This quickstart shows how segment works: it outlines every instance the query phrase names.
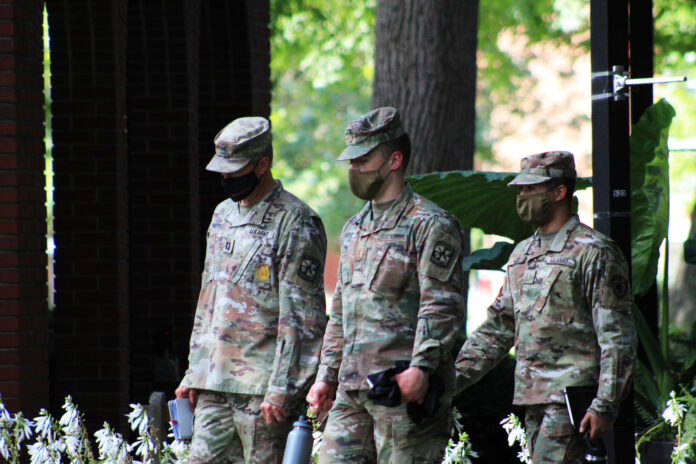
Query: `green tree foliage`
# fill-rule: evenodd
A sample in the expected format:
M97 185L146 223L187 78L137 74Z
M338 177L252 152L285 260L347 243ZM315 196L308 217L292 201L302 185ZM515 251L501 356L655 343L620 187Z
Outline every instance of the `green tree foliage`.
M274 170L288 189L310 204L323 218L330 240L335 240L346 220L360 208L363 203L350 193L347 182L347 164L334 161L345 146L343 131L350 121L369 110L373 75L375 0L360 2L349 2L338 0L272 0L271 5L272 48L271 67L273 86L271 119L273 126L275 153Z
M370 109L374 63L374 35L376 0L349 2L342 0L271 0L273 98L271 118L274 128L276 154L275 171L291 191L310 203L324 218L329 236L335 239L346 219L360 208L361 202L352 196L347 187L346 166L333 160L343 147L343 130L351 120ZM477 58L479 71L478 79L476 153L477 158L492 158L492 139L487 130L492 109L503 104L520 113L520 98L530 96L525 90L534 85L527 62L535 56L532 45L542 43L572 45L579 56L589 54L590 7L585 0L492 0L480 3ZM655 34L655 74L684 75L696 80L696 52L693 48L693 38L696 32L696 2L689 0L654 0ZM696 94L691 86L682 83L656 87L656 95L665 96L675 105L680 115L674 122L671 132L674 138L686 139L696 133ZM522 53L512 55L499 47L498 38L503 33L511 33L527 46ZM685 164L681 172L692 172L696 167L696 158L684 156L675 165ZM533 110L537 105L525 105Z

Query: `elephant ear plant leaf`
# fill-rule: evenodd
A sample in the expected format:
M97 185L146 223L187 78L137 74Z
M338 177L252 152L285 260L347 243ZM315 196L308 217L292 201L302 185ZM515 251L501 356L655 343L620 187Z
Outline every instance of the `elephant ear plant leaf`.
M507 184L518 174L514 173L475 171L449 171L410 176L408 180L415 191L429 199L456 216L465 229L478 228L487 234L492 234L510 238L514 243L498 242L492 247L475 251L463 260L463 270L478 269L500 270L506 262L516 243L532 235L535 229L520 219L516 211L516 196L519 190L507 188ZM578 178L575 190L585 189L592 184L589 178Z
M631 241L632 285L634 294L642 295L650 288L655 279L661 242L666 238L669 218L669 169L667 141L670 126L676 110L663 99L647 109L638 123L633 126L630 138L631 178Z

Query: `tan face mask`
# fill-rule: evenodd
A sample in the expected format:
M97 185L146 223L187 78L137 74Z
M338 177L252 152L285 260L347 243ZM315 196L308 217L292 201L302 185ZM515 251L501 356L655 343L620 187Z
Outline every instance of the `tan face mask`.
M368 201L374 199L384 184L391 171L383 179L379 173L380 169L390 160L388 158L380 167L374 170L361 172L356 170L349 170L349 185L351 190L355 196L363 200Z
M537 226L541 226L547 217L552 203L548 196L548 192L540 192L538 193L524 195L518 194L516 201L516 206L518 214L521 220L532 225Z

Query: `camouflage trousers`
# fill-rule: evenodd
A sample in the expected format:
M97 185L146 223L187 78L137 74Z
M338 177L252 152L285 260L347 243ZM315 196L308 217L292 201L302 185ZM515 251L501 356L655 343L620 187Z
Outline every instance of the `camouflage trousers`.
M526 406L525 426L533 464L577 464L583 462L584 450L584 443L580 434L576 431L571 423L566 405L561 403L553 403Z
M440 407L433 417L417 425L409 418L405 403L395 407L387 407L375 404L367 398L366 391L347 391L339 390L333 406L330 410L319 453L319 464L349 463L412 464L440 463L449 437L450 427L449 414L452 396L445 394L441 399Z
M254 463L281 463L287 436L292 426L291 419L282 424L267 425L259 408L264 396L254 395L232 394L204 391L198 391L195 410L193 433L188 464L219 463L233 464Z

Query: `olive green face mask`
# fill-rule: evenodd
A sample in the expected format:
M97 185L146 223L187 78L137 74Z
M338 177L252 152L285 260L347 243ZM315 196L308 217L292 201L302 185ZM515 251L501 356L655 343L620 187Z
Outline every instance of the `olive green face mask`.
M532 225L537 226L542 225L547 216L551 206L551 201L548 197L548 192L540 192L538 193L524 195L518 194L516 201L516 206L518 214L521 220Z
M384 179L380 176L379 171L389 160L388 158L380 167L374 170L361 172L356 170L349 170L349 186L354 195L363 200L368 201L374 199L384 184L387 178L392 171L391 170Z

